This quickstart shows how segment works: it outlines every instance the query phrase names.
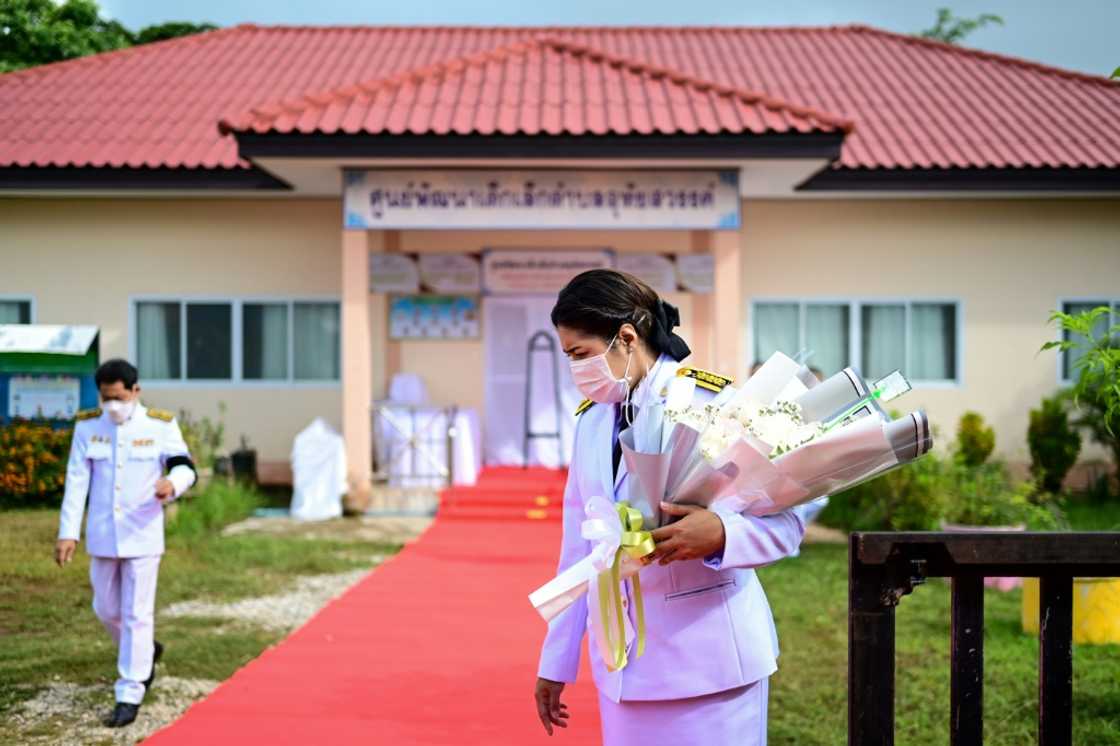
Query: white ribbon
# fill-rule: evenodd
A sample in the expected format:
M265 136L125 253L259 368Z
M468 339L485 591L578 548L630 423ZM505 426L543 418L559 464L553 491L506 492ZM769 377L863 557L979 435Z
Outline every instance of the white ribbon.
M597 573L604 572L612 566L621 543L623 528L614 504L603 497L597 495L588 499L584 505L586 518L581 525L581 537L594 544L590 555L591 563Z

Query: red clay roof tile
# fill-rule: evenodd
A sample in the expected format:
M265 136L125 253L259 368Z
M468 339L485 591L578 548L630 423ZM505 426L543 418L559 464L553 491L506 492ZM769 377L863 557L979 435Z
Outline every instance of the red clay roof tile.
M571 42L542 38L493 49L378 80L307 94L296 99L266 104L221 125L222 132L291 133L441 134L446 131L442 118L450 117L455 134L629 134L655 131L664 134L695 134L704 130L698 119L708 121L707 131L736 134L774 132L828 132L850 129L850 123L836 116L817 112L755 93L736 90L606 54ZM341 111L354 112L344 127Z

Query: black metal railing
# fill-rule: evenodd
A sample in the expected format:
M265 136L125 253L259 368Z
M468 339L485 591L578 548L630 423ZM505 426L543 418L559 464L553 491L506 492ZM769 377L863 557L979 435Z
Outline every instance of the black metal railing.
M1072 615L1073 577L1120 577L1120 533L894 533L852 533L849 556L849 687L848 746L888 746L894 742L895 606L928 577L948 577L952 580L950 743L956 746L982 744L984 578L1006 576L1038 577L1040 581L1040 622L1038 742L1040 746L1068 746L1072 741Z

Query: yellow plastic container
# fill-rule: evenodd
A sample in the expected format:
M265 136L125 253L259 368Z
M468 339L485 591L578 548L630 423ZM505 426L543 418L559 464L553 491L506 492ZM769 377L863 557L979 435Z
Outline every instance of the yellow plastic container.
M1120 578L1075 578L1073 586L1073 642L1080 644L1120 644ZM1022 624L1025 632L1039 634L1039 578L1025 578L1023 584L1022 607Z

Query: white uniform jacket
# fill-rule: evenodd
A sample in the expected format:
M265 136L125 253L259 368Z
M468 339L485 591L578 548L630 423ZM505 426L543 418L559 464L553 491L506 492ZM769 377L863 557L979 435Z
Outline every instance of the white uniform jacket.
M172 467L167 476L174 486L174 498L181 495L195 482L195 473L178 424L168 413L148 409L138 402L130 419L120 426L116 425L106 412L76 422L70 451L60 523L59 539L80 539L82 517L88 493L87 552L93 556L122 558L159 555L164 552L163 507L155 495L155 487L170 459Z
M777 636L767 599L753 569L776 561L796 550L804 533L804 524L796 509L760 518L716 509L725 529L725 546L721 556L645 567L640 575L647 635L644 656L635 659L632 643L629 663L622 671L610 672L591 645L592 669L598 689L611 700L670 700L700 696L744 686L769 676L776 670ZM577 424L573 456L564 497L563 536L559 568L560 572L588 554L592 546L580 536L584 500L599 494L625 500L628 492L624 460L616 477L611 470L616 405L596 404L581 415ZM571 683L576 680L584 631L589 628L585 597L552 620L542 647L538 676L551 680ZM646 394L663 399L665 386L681 365L664 355L635 392L632 401L641 407ZM711 400L716 395L697 386L696 399ZM625 584L630 627L637 624Z

